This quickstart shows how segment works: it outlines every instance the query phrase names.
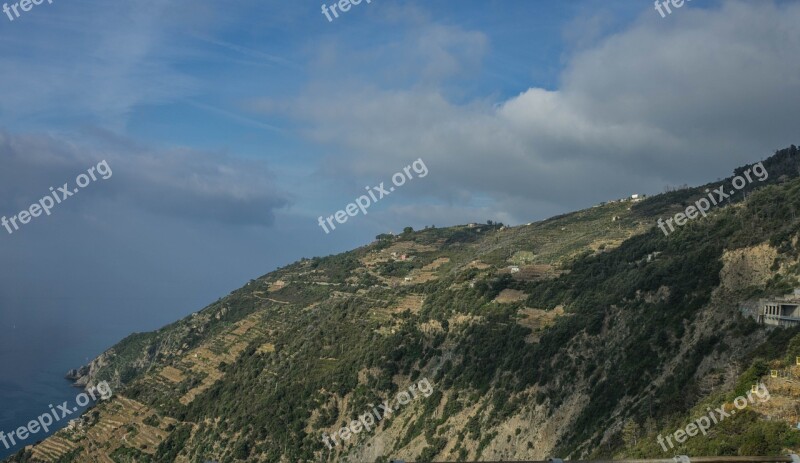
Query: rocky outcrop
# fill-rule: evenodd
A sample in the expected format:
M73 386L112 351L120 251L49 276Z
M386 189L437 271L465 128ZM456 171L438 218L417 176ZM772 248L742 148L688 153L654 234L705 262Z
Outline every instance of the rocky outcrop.
M83 388L90 387L98 382L96 379L97 374L102 367L108 363L107 360L110 351L107 351L93 360L87 365L82 366L76 369L71 369L66 373L65 378L73 382L73 386Z
M74 382L78 381L85 376L89 374L90 370L89 366L85 365L77 369L73 369L69 370L65 376L65 378Z

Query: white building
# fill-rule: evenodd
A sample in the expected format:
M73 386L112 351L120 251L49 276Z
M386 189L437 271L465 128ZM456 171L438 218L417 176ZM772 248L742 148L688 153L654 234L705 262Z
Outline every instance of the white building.
M776 326L791 327L800 325L800 300L795 296L789 296L791 297L763 301L758 318L760 323ZM797 289L794 294L797 295Z

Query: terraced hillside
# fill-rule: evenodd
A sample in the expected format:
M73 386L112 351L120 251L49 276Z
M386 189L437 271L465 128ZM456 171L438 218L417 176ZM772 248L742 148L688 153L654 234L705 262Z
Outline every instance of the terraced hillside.
M157 331L131 335L75 374L82 385L109 380L116 397L89 410L78 423L13 457L11 461L224 462L247 461L385 461L392 456L415 461L469 459L541 459L547 456L664 456L652 437L685 421L699 407L728 400L760 380L774 390L774 401L756 406L716 434L688 442L693 453L777 452L800 447L794 424L795 387L788 380L765 377L770 369L795 370L786 360L800 353L798 331L757 326L750 309L758 298L784 294L800 285L800 222L794 213L800 209L800 157L793 146L764 162L771 179L683 227L667 237L655 226L656 220L682 210L708 186L659 195L641 202L616 201L528 225L477 224L380 236L370 245L339 255L303 260L254 280L195 314ZM372 428L329 447L323 440L376 406L390 400L422 379L430 379L433 393L410 402Z

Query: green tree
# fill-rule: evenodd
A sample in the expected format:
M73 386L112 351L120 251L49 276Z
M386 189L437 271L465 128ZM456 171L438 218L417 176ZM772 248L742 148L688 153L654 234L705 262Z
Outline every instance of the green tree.
M632 419L627 419L623 427L622 435L625 446L629 448L633 447L637 445L640 434L640 428L638 424Z

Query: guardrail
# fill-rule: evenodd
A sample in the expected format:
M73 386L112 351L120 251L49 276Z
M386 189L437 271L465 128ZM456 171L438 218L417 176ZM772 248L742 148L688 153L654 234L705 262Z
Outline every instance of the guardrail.
M637 459L615 460L564 460L556 458L550 458L546 460L530 460L518 461L510 460L494 461L472 462L449 462L445 461L427 462L417 462L394 459L390 463L800 463L800 456L793 454L781 456L722 456L700 457L691 457L683 455L665 459Z

